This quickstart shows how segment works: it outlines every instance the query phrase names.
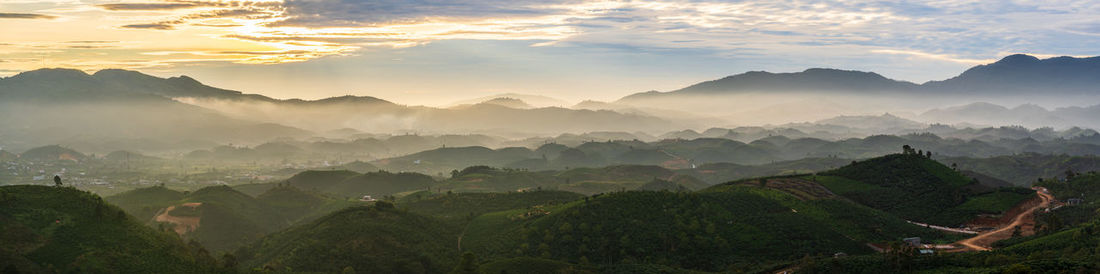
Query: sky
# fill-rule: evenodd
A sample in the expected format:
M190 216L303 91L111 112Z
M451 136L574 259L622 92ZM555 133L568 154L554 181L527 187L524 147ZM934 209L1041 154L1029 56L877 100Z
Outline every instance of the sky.
M349 94L371 96L411 105L444 105L459 100L500 93L536 94L569 100L613 100L635 92L675 90L694 83L749 71L795 72L814 67L872 71L894 79L918 82L950 78L973 66L992 62L1011 53L1025 53L1040 56L1100 56L1100 1L777 1L401 0L276 0L254 1L204 0L0 0L0 77L44 67L76 68L90 72L106 68L132 69L159 76L188 75L210 85L279 98L315 99Z

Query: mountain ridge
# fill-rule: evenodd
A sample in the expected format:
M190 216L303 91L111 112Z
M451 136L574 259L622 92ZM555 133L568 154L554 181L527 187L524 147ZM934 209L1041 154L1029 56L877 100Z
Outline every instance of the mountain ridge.
M776 73L761 71L750 71L721 78L697 83L680 89L665 92L649 91L630 94L617 101L626 103L649 99L679 95L716 94L736 94L752 92L845 91L865 93L896 93L907 92L930 93L951 93L960 92L972 94L989 90L1001 90L1016 94L1033 89L1056 87L1064 93L1077 94L1097 93L1100 80L1100 56L1081 58L1065 56L1042 59L1027 54L1013 54L1005 57L996 62L972 67L954 77L938 81L929 81L921 84L891 79L873 72L824 68L811 68L800 72Z

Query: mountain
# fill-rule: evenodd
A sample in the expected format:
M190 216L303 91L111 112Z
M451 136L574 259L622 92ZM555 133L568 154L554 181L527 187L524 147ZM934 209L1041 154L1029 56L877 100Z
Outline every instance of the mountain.
M957 93L988 93L995 92L999 94L1032 94L1036 91L1042 90L1047 94L1053 93L1064 95L1096 95L1100 88L1100 57L1078 58L1065 56L1045 59L1023 54L1016 54L1005 57L994 63L972 67L955 77L941 81L932 81L921 85L927 89Z
M656 108L705 113L716 115L733 124L774 124L818 120L840 115L864 115L869 113L921 111L964 101L995 101L1001 104L1027 102L1055 105L1077 104L1096 101L1100 93L1100 57L1081 58L1063 57L1040 59L1025 55L1013 55L991 64L976 66L950 79L919 84L889 79L875 73L816 68L794 73L777 73L753 71L695 84L671 91L646 91L625 96L613 103L640 108ZM1071 117L1052 115L1001 117L996 125L1026 124L1036 126L1095 126L1095 119L1081 119L1089 113L1095 115L1097 111L1080 108L1072 110L1085 113ZM1029 106L1019 111L1033 111L1034 107ZM951 117L955 119L964 119L968 117Z
M452 106L465 105L470 105L493 100L500 98L507 98L522 101L530 106L539 108L544 107L564 107L570 105L566 101L555 98L540 95L513 93L503 93L488 96L480 97L472 99L459 101L451 104Z
M818 91L868 93L875 94L911 91L919 86L912 83L892 80L872 72L866 72L819 68L812 68L801 72L789 73L773 73L762 71L754 71L726 77L721 79L703 82L680 89L664 93L653 91L631 95L620 99L621 103L649 97L656 97L673 94L692 95L742 93L765 92L809 92Z
M485 104L501 106L510 108L521 109L529 109L534 107L519 99L512 98L508 97L498 97L478 103L479 104ZM470 105L462 105L451 108L459 108L464 107Z
M1067 56L1044 59L1022 54L1008 56L994 63L972 67L956 77L941 81L931 81L920 85L908 82L893 80L872 72L867 72L820 68L814 68L792 73L774 73L762 71L752 71L715 80L707 81L669 92L649 91L625 96L618 102L634 102L639 100L682 95L801 92L835 94L855 93L865 95L914 93L918 94L927 93L1002 94L1016 94L1025 93L1034 95L1034 91L1043 90L1045 94L1053 93L1067 95L1096 95L1100 84L1100 57L1076 58Z
M200 247L190 247L172 235L145 226L118 208L108 204L98 196L72 188L22 185L0 187L0 242L4 243L0 248L0 261L6 273L48 273L61 272L84 273L204 273L231 272L234 270L218 268L214 259Z
M603 130L628 131L658 131L673 128L675 123L646 114L628 114L605 110L578 110L559 107L528 108L525 103L509 100L495 100L460 108L441 108L401 105L369 96L343 96L314 100L289 99L283 100L212 87L186 76L161 78L132 71L108 69L90 75L78 70L64 69L39 69L0 79L0 128L4 132L0 146L9 147L16 145L26 147L40 145L43 140L55 143L72 139L88 140L149 139L179 141L191 139L238 143L257 143L281 137L299 138L314 135L302 128L322 133L337 129L369 130L373 132L401 132L420 131L473 133L478 132L493 132L511 134L554 134ZM506 98L525 100L527 96ZM106 151L131 148L113 147Z
M164 90L180 89L172 85L151 85L147 79L133 82L118 82L116 78L103 78L76 70L60 69L43 69L21 73L11 77L0 79L0 131L5 132L5 138L0 144L39 145L46 143L63 143L73 139L88 140L126 140L138 138L156 139L163 142L177 142L185 140L211 140L219 142L250 141L280 137L301 137L310 134L304 130L275 124L268 124L231 118L214 111L175 101L155 93ZM129 148L118 147L110 150Z

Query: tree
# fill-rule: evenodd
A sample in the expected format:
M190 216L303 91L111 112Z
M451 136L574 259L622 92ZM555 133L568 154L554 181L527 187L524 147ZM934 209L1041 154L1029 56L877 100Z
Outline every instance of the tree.
M909 145L903 145L903 153L901 153L907 155L911 154L914 154L914 152L913 148Z
M351 266L344 267L341 273L344 274L354 274L356 273L355 269Z
M479 264L478 264L476 256L472 253L466 251L462 256L460 263L450 272L453 273L478 273Z
M222 264L224 268L229 269L234 269L236 268L238 263L236 257L230 253L225 253L222 257Z
M56 184L54 185L59 187L63 185L61 177L59 175L55 175L53 179L55 183Z

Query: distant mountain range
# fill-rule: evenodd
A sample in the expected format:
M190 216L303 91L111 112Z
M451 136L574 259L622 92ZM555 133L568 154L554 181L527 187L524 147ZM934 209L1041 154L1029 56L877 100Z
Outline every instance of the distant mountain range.
M1040 59L1030 55L1018 54L1006 57L994 63L971 68L956 77L941 81L932 81L920 84L890 79L876 73L822 68L815 68L793 73L773 73L761 71L754 71L696 84L680 89L667 92L651 91L633 94L622 98L618 102L629 103L643 100L683 95L704 95L764 92L768 93L799 92L833 93L838 92L862 94L898 94L909 93L930 94L989 94L993 95L1033 93L1039 89L1045 94L1100 95L1100 57L1079 58L1063 57Z
M0 80L0 140L0 145L17 145L29 142L40 144L59 143L76 139L83 141L111 139L116 140L153 139L163 142L183 142L189 140L208 140L220 142L236 142L244 140L264 140L277 137L304 137L312 134L305 130L276 124L233 118L215 111L175 101L164 95L175 94L201 94L205 96L245 96L234 92L197 85L192 79L182 77L163 79L140 74L108 70L92 75L77 70L59 69L42 69L23 73Z
M918 118L925 121L944 123L962 123L996 125L1012 124L1035 128L1042 127L1062 127L1083 126L1093 128L1100 128L1100 122L1095 118L1100 117L1100 104L1086 107L1066 107L1049 110L1040 106L1029 104L1021 105L1011 108L989 103L980 102L959 106L933 109L920 115Z
M205 140L219 142L260 142L282 137L305 137L338 129L354 129L378 133L407 132L492 132L500 134L554 134L606 130L670 130L675 126L672 122L646 114L629 114L606 110L581 110L556 107L536 108L516 98L506 99L497 98L456 108L440 108L402 105L370 96L344 96L315 100L288 99L284 100L212 87L186 76L161 78L134 71L107 69L92 74L70 69L39 69L0 79L0 139L0 145L18 145L19 140L31 140L41 144L58 143L76 138L101 140L106 138L153 139L170 142L190 140Z

